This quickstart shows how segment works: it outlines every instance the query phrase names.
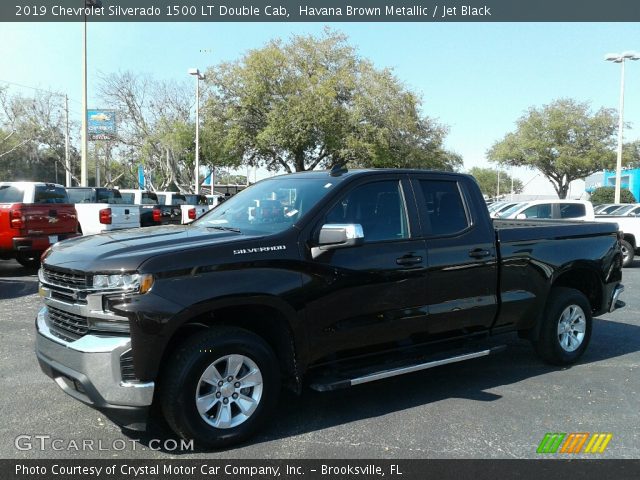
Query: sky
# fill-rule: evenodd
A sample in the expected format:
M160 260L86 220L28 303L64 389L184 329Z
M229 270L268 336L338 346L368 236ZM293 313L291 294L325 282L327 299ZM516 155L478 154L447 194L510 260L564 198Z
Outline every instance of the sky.
M250 49L259 48L272 38L287 38L294 34L320 34L326 25L347 34L352 45L379 68L390 68L405 85L422 96L423 113L450 127L444 146L462 155L465 171L475 166L492 167L485 154L492 144L514 129L516 120L531 106L540 107L562 97L590 102L593 109L619 107L621 65L603 61L606 53L640 49L640 24L632 23L90 23L88 27L88 108L110 108L97 103L93 86L97 74L128 70L159 79L186 79L189 67L204 69L219 62L236 60ZM80 122L82 23L0 23L0 82L25 95L32 95L34 91L14 84L19 84L67 93L70 98L71 114ZM625 119L631 126L625 133L625 142L640 139L640 61L626 63ZM511 171L526 184L525 193L554 194L552 186L533 170L518 168ZM579 181L571 190L572 197L584 189Z

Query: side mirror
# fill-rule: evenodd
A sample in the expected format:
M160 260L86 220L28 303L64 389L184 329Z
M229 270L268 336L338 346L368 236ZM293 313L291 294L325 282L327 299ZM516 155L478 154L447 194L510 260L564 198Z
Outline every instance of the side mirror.
M523 220L527 218L525 214L523 213L521 213L517 215L516 218L517 219Z
M357 246L364 243L364 233L361 224L324 224L321 229L319 236L318 245L312 248L312 257L316 258L324 251L342 248Z

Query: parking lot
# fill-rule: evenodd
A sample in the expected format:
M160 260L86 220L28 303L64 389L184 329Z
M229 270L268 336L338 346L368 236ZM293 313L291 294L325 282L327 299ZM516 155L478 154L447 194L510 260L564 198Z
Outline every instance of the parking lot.
M40 371L34 354L34 318L40 306L35 272L26 270L13 261L0 261L0 398L4 418L0 425L0 458L218 458L535 458L537 446L547 432L608 432L614 435L603 457L610 458L640 458L640 412L638 408L640 389L640 260L637 256L633 267L623 270L625 308L595 320L591 346L578 364L565 370L541 364L528 342L508 336L507 350L494 356L451 365L331 393L318 393L306 390L300 398L286 394L272 423L250 443L224 452L182 452L171 449L174 436L160 421L145 433L122 431L98 412L67 396ZM34 448L16 447L17 436L48 436L43 450L39 441L31 440ZM94 450L80 451L72 446L93 439ZM59 439L54 450L50 441Z

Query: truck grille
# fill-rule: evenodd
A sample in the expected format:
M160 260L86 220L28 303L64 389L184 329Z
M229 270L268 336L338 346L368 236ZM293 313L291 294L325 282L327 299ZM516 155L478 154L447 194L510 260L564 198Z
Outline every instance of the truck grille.
M89 329L88 326L87 318L79 315L74 314L49 306L48 309L48 314L50 325L50 329L53 334L66 341L73 341L78 339L87 334Z
M53 285L73 289L84 289L88 287L87 276L84 274L80 274L65 270L59 269L53 269L43 266L43 276L45 281Z

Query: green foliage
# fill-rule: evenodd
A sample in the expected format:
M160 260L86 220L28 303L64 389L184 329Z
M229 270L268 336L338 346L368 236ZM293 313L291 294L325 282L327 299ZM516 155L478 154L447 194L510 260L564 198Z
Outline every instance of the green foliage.
M622 160L624 165L631 168L640 168L640 140L633 141L635 142L628 143L623 146L623 155Z
M590 201L595 205L603 204L607 203L615 203L615 187L611 186L606 186L604 187L600 187L595 189L591 194ZM621 187L620 196L620 203L636 203L636 200L633 194L627 189Z
M207 151L225 165L264 165L272 169L283 168L287 171L309 170L318 166L329 167L337 164L361 167L405 167L453 169L461 165L461 158L443 149L441 144L447 129L420 113L420 98L410 91L388 70L378 70L368 61L360 58L344 35L326 29L322 36L293 36L290 41L273 40L263 48L250 51L239 61L222 64L209 70L207 76L210 89L203 125L203 140Z
M538 170L551 181L560 198L565 198L571 181L584 178L593 173L611 167L615 161L615 147L617 127L617 116L615 111L610 109L602 109L592 114L588 103L583 103L570 99L561 99L539 108L533 107L517 121L516 131L509 133L501 140L495 143L487 153L490 160L506 165L531 167Z
M497 195L498 189L498 171L494 169L477 167L473 167L469 172L477 181L483 194L493 197ZM500 170L500 187L499 191L502 193L506 193L511 191L511 186L512 178L504 170ZM523 184L519 179L513 178L513 193L521 193L523 189Z

